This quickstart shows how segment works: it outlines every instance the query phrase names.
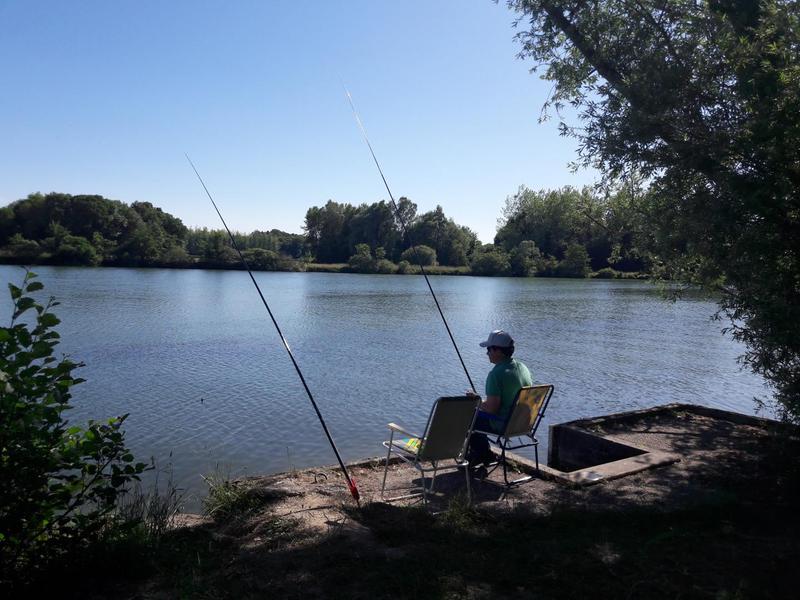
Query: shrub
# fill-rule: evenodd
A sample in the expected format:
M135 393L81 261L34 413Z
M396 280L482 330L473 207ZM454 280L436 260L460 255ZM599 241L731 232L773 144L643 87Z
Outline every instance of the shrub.
M377 272L377 261L373 258L369 244L356 244L356 254L352 255L348 262L351 271L359 273L373 273Z
M401 260L397 266L397 274L405 274L412 273L415 271L410 262L405 260Z
M97 252L92 244L85 238L80 236L66 235L60 242L55 252L52 257L52 261L58 264L82 266L95 266L101 263L102 257Z
M486 276L501 276L509 274L511 266L508 254L500 248L494 247L490 247L489 249L479 252L474 255L471 267L473 275Z
M265 270L270 271L279 270L280 257L279 254L273 251L259 248L251 248L243 251L242 254L250 267L254 270Z
M394 274L397 270L397 266L392 262L386 259L380 259L376 261L376 272L382 274Z
M24 238L21 234L17 233L10 238L8 244L4 249L9 255L22 261L34 261L38 258L42 251L40 244L33 240Z
M74 377L73 371L82 365L65 357L58 361L53 355L60 336L53 328L60 322L50 310L58 304L52 298L43 307L30 294L44 288L28 270L21 288L9 283L14 310L10 326L0 328L0 483L0 584L24 582L35 575L36 570L70 554L77 555L101 532L115 508L117 499L131 481L136 480L146 467L145 463L136 463L125 445L122 427L127 415L100 422L90 421L85 428L68 424L64 413L70 408L71 388L83 380Z
M438 264L436 250L426 245L419 245L406 249L401 255L401 260L407 261L414 265L431 266L435 266Z
M620 273L612 268L606 267L595 272L592 276L593 278L604 279L613 279L620 278Z

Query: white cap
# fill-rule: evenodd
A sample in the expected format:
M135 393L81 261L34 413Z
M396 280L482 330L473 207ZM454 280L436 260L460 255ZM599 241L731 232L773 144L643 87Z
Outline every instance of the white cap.
M489 335L487 340L480 343L480 347L488 347L493 346L506 348L509 347L514 346L514 341L508 333L502 330L494 330Z

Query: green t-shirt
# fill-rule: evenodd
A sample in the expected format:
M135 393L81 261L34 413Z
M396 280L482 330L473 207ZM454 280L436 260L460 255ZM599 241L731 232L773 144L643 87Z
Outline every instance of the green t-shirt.
M488 375L485 388L486 396L500 396L501 402L497 416L503 419L507 419L514 399L521 388L532 385L532 378L529 370L525 364L513 358L511 358L495 365Z

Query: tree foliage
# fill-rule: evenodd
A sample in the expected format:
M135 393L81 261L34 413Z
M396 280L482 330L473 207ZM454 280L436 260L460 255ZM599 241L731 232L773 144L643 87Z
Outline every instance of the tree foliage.
M471 265L472 273L476 275L489 276L502 276L509 275L511 270L510 258L507 252L501 247L490 244L486 244L474 254Z
M649 268L648 254L649 240L639 232L647 230L641 222L641 195L632 197L629 187L622 187L601 195L586 187L580 190L568 186L560 189L533 191L523 186L507 200L494 243L517 258L511 273L518 275L529 274L552 275L556 273L550 269L552 264L564 259L568 248L578 244L588 252L591 268L598 270L611 266L624 271L643 271ZM525 246L533 242L536 256L523 265L522 257L532 251Z
M567 103L579 109L579 124L561 123L562 132L580 139L580 161L599 167L611 181L638 172L651 182L650 219L658 252L669 275L704 285L720 294L721 314L728 318L733 336L746 344L745 362L775 385L776 395L789 417L800 418L800 118L800 4L795 0L712 0L704 3L685 0L612 0L605 2L530 0L510 0L510 7L519 13L521 56L543 66L543 77L555 83L547 107L558 109Z
M0 259L27 264L36 263L95 266L99 264L127 266L190 266L238 268L240 263L225 230L187 229L179 219L148 202L134 202L130 205L98 196L72 196L68 194L51 193L46 195L34 194L0 209ZM248 234L234 233L235 240L242 250L259 249L277 254L277 258L262 254L255 256L254 267L266 270L295 270L300 267L291 259L300 259L306 251L305 236L274 230L268 231L254 231Z
M452 219L446 217L440 205L435 210L416 216L416 204L405 198L399 198L398 209L403 221L398 218L390 204L384 201L357 206L329 201L322 207L312 207L307 211L305 221L306 241L311 253L318 262L329 263L344 262L357 253L356 248L359 244L367 244L373 252L381 248L387 260L406 260L415 264L415 259L405 254L412 244L433 248L440 264L451 266L461 266L469 264L469 258L478 243L476 234L467 228L456 224ZM404 236L403 223L408 227L408 236Z
M60 322L51 309L59 304L52 299L45 305L39 304L31 294L44 288L29 271L21 287L9 284L14 310L10 325L0 329L0 495L0 579L4 584L32 577L34 571L71 552L78 552L100 532L126 486L146 468L145 463L136 463L125 445L122 426L127 415L101 422L90 421L86 427L70 425L66 419L72 388L81 382L72 372L82 365L65 358L58 360L53 356L60 337L54 328Z
M422 244L405 249L400 257L402 261L406 261L413 265L430 266L436 266L438 263L438 259L436 250L429 246Z

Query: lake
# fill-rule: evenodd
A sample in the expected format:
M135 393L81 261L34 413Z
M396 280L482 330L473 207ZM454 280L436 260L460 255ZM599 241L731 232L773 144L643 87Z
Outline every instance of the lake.
M70 420L77 422L128 413L127 442L141 460L154 456L161 466L171 464L176 482L196 498L205 488L200 476L217 468L232 475L263 474L336 462L299 379L246 272L192 270L36 267L46 295L57 295L62 342L58 349L87 364L78 372L87 382L75 387ZM654 286L642 281L439 277L430 278L469 371L480 392L490 366L481 342L493 328L509 330L517 342L516 356L528 365L536 381L555 384L555 392L541 431L546 455L547 425L567 420L676 402L701 404L748 413L755 412L754 397L768 393L761 378L740 369L736 359L744 348L720 333L721 323L712 321L715 303L695 296L673 303L663 300ZM345 460L380 455L390 420L421 431L435 397L463 393L469 385L422 277L310 273L255 273ZM19 284L24 273L19 267L0 266L3 280ZM3 292L0 308L10 320L11 300Z

